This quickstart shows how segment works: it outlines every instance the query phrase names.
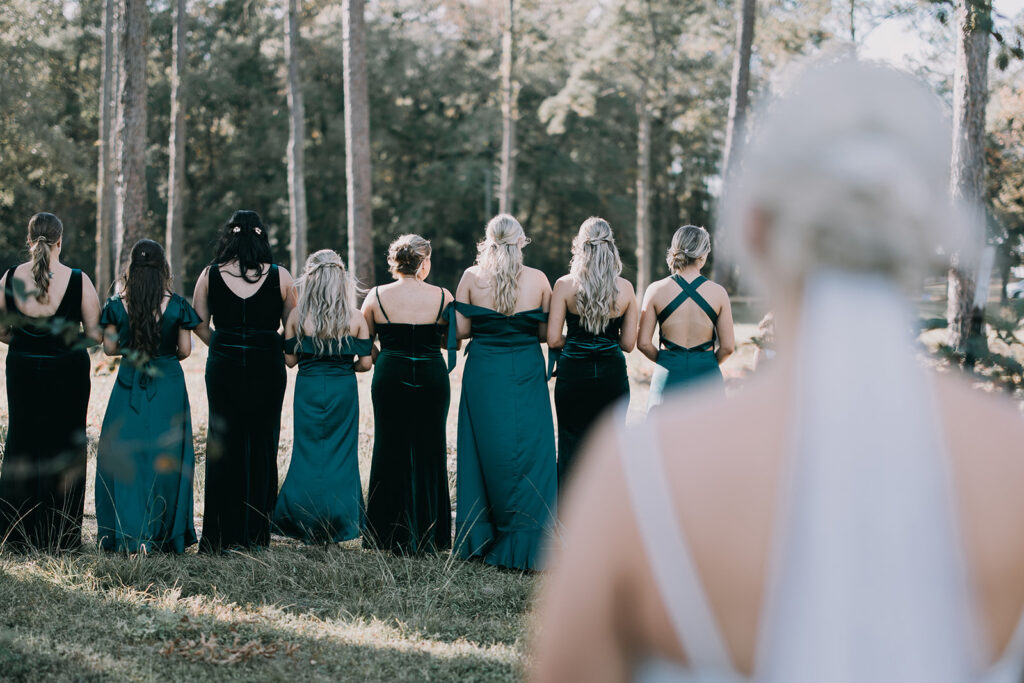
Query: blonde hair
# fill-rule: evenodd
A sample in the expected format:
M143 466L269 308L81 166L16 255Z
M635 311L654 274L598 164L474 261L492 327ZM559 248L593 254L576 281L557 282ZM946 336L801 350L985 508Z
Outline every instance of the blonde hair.
M606 327L614 311L618 296L617 279L623 267L610 225L600 217L589 217L581 226L572 244L572 258L570 262L570 273L575 289L577 306L584 329L597 335Z
M333 339L340 340L348 334L352 315L355 310L355 289L353 280L349 275L340 256L332 250L324 248L307 257L302 274L295 282L298 294L297 308L298 322L296 337L301 342L307 322L313 330L309 335L312 339L316 355L323 355L326 347L325 341Z
M514 311L518 296L518 278L523 269L522 248L529 242L521 225L512 215L501 214L492 218L486 226L485 239L478 244L478 253L476 262L492 289L495 310L504 315L511 315Z
M811 65L763 113L746 151L739 175L727 185L721 212L725 235L742 240L731 246L773 286L797 287L816 270L827 269L879 273L907 284L914 284L929 266L941 262L939 248L951 254L973 242L948 194L951 147L950 127L937 96L914 76L880 65L847 59Z
M60 220L54 214L42 212L34 215L29 221L28 228L27 244L29 248L32 267L32 274L36 289L34 294L37 301L43 305L49 302L49 294L48 290L51 277L50 250L61 238L63 233L63 226Z
M674 272L692 264L710 253L710 237L708 231L703 227L687 225L677 229L672 238L671 243L666 255L666 261L670 271Z
M431 256L431 245L429 241L419 235L413 234L406 234L398 237L389 246L387 259L390 273L397 279L398 274L415 275L425 260Z

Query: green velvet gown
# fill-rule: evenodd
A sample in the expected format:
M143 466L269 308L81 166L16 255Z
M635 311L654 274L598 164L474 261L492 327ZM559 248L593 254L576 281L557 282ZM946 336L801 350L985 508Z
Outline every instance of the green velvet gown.
M373 454L367 502L368 525L365 540L370 546L408 554L445 550L451 548L451 512L448 482L446 424L450 399L450 387L447 370L440 350L446 330L443 324L413 324L391 323L381 304L380 309L388 322L375 325L381 348L375 363L372 384L372 396L375 424ZM437 319L442 320L444 292L438 287L440 302Z
M699 382L712 382L724 388L724 381L715 352L717 334L715 330L711 340L692 347L684 347L661 336L657 363L660 367L652 378L648 404L649 408L659 405L667 392L687 387ZM676 273L672 278L682 290L657 316L659 325L663 324L684 301L691 298L705 313L715 326L719 315L697 290L706 278L699 276L689 283Z
M566 311L567 331L565 345L559 353L549 351L552 361L557 357L557 378L555 386L555 404L558 420L558 478L560 490L565 485L572 470L581 441L599 416L610 406L624 397L628 400L629 386L624 355L619 345L623 316L611 319L602 331L597 334L591 333L582 326L580 316Z
M464 369L458 428L457 506L455 551L461 558L479 558L489 564L524 570L541 569L540 553L550 522L555 518L557 486L554 430L543 355L538 338L538 325L548 317L540 308L507 316L492 310L459 302L455 304L459 313L471 319L473 339L466 351L468 357Z
M149 551L182 552L197 541L193 518L193 475L195 460L189 402L183 373L177 355L178 328L192 330L200 324L201 318L181 296L173 294L162 316L160 342L156 355L144 363L131 349L132 334L128 315L120 296L111 297L103 308L101 326L116 326L123 357L104 417L98 449L95 492L98 541L103 550L137 552L143 543Z
M359 537L364 525L365 516L358 460L359 400L354 368L354 356L370 356L372 340L346 337L342 340L326 340L323 355L317 355L312 339L304 337L299 341L292 337L285 341L285 352L299 355L299 369L296 380L293 407L294 442L290 464L273 513L274 531L310 544L346 541Z
M87 458L86 420L90 389L90 362L81 333L82 270L73 269L66 291L54 315L46 318L23 317L13 325L6 362L6 384L9 418L0 477L0 541L5 549L27 550L31 547L58 550L74 550L81 545ZM13 266L7 273L4 296L8 315L21 316L15 295Z

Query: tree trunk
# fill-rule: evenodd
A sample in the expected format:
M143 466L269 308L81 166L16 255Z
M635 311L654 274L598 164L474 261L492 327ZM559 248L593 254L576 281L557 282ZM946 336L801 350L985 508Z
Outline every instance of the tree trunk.
M374 284L373 233L371 206L372 189L371 182L369 119L364 10L364 0L343 0L344 101L345 117L348 238L350 271L364 285Z
M981 229L984 225L983 205L985 168L984 149L985 115L987 100L987 77L989 46L990 10L970 0L958 0L956 10L956 62L954 75L953 132L953 149L951 167L951 193L954 200L968 207L974 222L973 228ZM949 322L949 345L958 353L974 357L978 345L984 345L983 322L983 306L975 306L976 272L977 264L964 262L960 255L954 254L949 272L947 317Z
M146 121L146 45L148 29L148 14L145 0L120 0L122 15L119 21L118 54L120 74L117 125L118 148L117 171L118 176L115 215L115 233L119 252L117 262L122 272L129 261L131 248L139 238L148 236L145 175Z
M856 3L856 0L849 0L849 8L848 13L849 21L850 39L851 43L856 43L855 7Z
M636 244L637 278L636 286L637 296L641 298L651 279L651 269L649 253L650 218L650 174L651 111L646 96L642 95L637 105L638 126L637 149L636 210Z
M514 0L507 0L505 23L503 32L501 70L502 82L502 149L499 188L499 213L513 213L516 152L515 138L518 113L517 101L518 97L517 86L514 79L515 19Z
M722 166L722 179L727 180L735 173L736 161L740 154L746 135L746 118L749 100L750 74L750 65L756 13L756 0L738 0L739 4L737 36L732 75L730 101ZM727 249L716 250L714 262L715 278L730 291L736 291L736 271L734 262ZM725 236L720 231L716 236L717 244L723 244Z
M174 0L174 23L172 41L171 110L171 126L169 147L168 209L166 231L166 251L174 281L174 288L179 294L183 293L184 271L184 204L185 150L185 111L183 99L182 81L187 60L186 45L186 0Z
M112 130L115 84L114 49L116 22L114 7L116 0L104 0L102 27L101 85L99 109L99 150L97 186L96 268L95 273L97 290L102 300L109 293L112 277L112 258L111 242L114 219L114 206L115 198L114 187Z
M289 0L286 23L285 57L287 65L289 121L289 139L287 151L290 230L291 244L291 271L297 275L302 271L307 254L307 213L304 177L304 108L299 67L299 55L298 46L300 29L298 11L298 0ZM346 99L346 111L349 106Z

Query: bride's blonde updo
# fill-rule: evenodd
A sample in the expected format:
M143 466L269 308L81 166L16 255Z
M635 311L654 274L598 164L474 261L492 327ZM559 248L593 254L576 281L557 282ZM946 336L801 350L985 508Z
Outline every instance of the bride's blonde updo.
M529 242L521 225L512 215L500 214L491 219L486 226L485 239L478 244L478 253L476 262L493 294L494 310L505 315L513 315L518 296L518 278L523 269L523 261L522 248Z
M710 235L705 228L692 225L688 225L678 228L672 238L669 249L667 250L666 259L670 272L674 273L698 261L710 253Z
M738 242L729 244L773 286L797 287L817 269L878 273L908 284L916 282L929 266L939 261L939 247L958 248L953 238L964 232L951 203L948 189L951 131L937 96L917 78L889 67L847 59L808 66L787 91L762 111L736 178L723 192L722 221L726 236Z

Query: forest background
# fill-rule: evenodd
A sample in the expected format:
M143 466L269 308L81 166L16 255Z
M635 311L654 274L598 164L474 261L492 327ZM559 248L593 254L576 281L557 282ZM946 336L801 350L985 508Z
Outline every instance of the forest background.
M553 278L566 271L572 235L586 216L602 215L615 227L629 279L637 276L638 193L644 193L650 232L645 258L657 278L669 236L682 223L713 227L726 134L736 37L736 3L725 1L522 0L515 3L512 85L515 124L510 206L534 241L525 258ZM293 219L289 216L289 76L297 77L304 104L302 146L307 223L306 252L329 246L346 255L349 241L345 129L343 3L331 0L214 0L186 3L183 70L178 96L185 118L181 264L176 264L178 287L188 293L203 266L211 260L216 231L237 207L257 210L269 226L278 262L291 263ZM419 232L434 243L434 282L451 287L472 259L485 222L507 199L502 181L503 85L502 43L512 3L480 0L373 0L365 5L365 50L370 128L371 232L375 281L385 279L385 246L398 233ZM32 213L46 209L62 217L67 231L64 260L97 278L97 167L103 61L104 0L4 0L0 16L0 267L24 259L24 227ZM919 44L907 62L951 102L954 31L946 3L844 0L769 0L758 3L750 66L751 98L755 105L789 63L839 39L860 45L891 16L914 23ZM1000 246L1004 270L1019 261L1024 214L1024 72L1008 48L1019 45L1021 21L996 13L996 27L1005 33L991 51L986 149L990 239ZM147 9L144 204L136 234L163 239L168 214L174 0L150 0ZM296 7L295 73L289 74L287 5ZM638 154L644 117L648 125L649 175L639 184L643 154Z

